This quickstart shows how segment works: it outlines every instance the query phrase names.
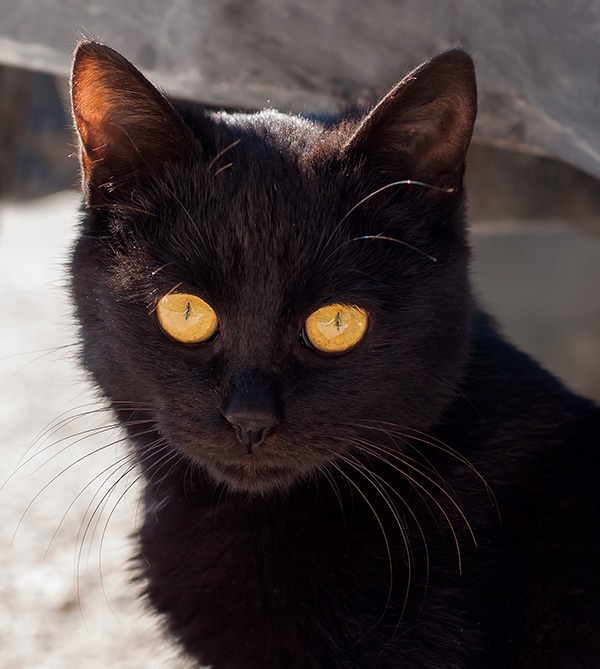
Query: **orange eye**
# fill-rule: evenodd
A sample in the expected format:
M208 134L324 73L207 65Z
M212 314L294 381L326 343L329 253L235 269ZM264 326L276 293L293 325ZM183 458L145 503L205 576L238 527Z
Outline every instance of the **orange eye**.
M365 310L357 306L336 303L319 308L306 319L304 330L308 342L317 350L329 353L339 353L347 351L357 345L365 335L368 323L368 316Z
M216 333L218 325L218 318L213 308L201 298L195 295L184 293L170 293L159 300L156 310L157 317L160 325L164 332L176 341L187 344L194 344L207 341Z

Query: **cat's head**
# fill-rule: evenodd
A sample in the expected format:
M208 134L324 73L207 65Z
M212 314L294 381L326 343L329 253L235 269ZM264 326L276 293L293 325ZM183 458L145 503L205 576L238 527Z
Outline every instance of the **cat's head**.
M470 308L462 189L465 157L475 116L476 98L472 60L460 50L444 53L412 72L367 113L322 122L266 111L256 114L213 113L187 103L171 103L122 57L105 46L86 42L76 52L72 83L74 114L80 138L85 197L81 235L73 256L73 290L82 331L85 364L115 407L137 408L145 422L129 431L142 449L158 449L167 463L177 454L234 490L264 493L369 455L367 445L384 432L430 429L452 398L464 364Z

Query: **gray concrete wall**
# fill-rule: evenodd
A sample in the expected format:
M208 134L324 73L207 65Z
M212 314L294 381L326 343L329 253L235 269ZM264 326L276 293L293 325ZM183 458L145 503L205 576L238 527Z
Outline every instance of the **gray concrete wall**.
M583 0L454 0L448 3L437 0L288 0L181 0L173 3L160 0L109 0L83 3L77 0L0 0L0 62L67 74L73 48L82 35L108 42L171 92L215 105L251 108L272 107L300 112L332 111L358 100L369 100L392 84L412 66L451 46L463 46L475 56L480 85L480 113L475 134L481 139L525 150L545 152L600 177L600 135L598 127L600 64L600 3Z

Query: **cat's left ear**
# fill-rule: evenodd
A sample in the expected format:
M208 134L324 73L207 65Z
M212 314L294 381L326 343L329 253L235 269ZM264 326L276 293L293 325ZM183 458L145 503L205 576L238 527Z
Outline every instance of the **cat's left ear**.
M401 81L359 123L346 147L348 154L363 159L376 170L397 179L417 180L444 188L461 188L466 154L470 141L476 114L477 102L476 86L473 60L462 50L453 50L441 54L420 66Z
M81 161L84 181L88 194L109 183L116 184L142 167L150 168L181 155L193 140L190 131L166 98L128 61L117 52L104 45L88 41L80 44L75 54L71 83L74 118L81 142Z

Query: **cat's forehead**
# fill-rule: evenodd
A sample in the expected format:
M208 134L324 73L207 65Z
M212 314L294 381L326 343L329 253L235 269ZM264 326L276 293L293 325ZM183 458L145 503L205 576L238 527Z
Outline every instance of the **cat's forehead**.
M306 272L317 264L325 250L333 258L336 242L345 237L353 222L343 219L348 202L359 197L356 180L337 169L320 148L324 133L321 127L304 119L286 116L272 112L226 120L231 126L198 161L193 172L180 173L174 181L177 189L170 198L169 234L160 236L167 243L182 251L182 240L187 240L187 255L200 264L210 264L215 271L257 274L258 268L291 272L300 268Z
M232 138L241 150L249 148L253 152L252 157L260 160L260 147L265 149L265 157L272 151L283 154L305 156L315 148L318 144L322 143L329 134L322 124L315 120L297 115L284 114L275 110L268 109L261 112L248 114L230 114L226 113L216 114L213 118L216 122L216 136L220 142Z
M258 290L277 281L288 283L299 276L305 281L315 274L340 263L347 265L349 261L348 255L341 246L344 233L343 214L338 200L312 179L292 169L287 174L284 166L270 174L272 179L264 178L268 169L231 171L227 178L228 182L215 193L199 196L196 203L182 210L169 235L171 248L179 262L192 272L196 270L205 275L208 267L212 277L244 285L251 290Z
M365 186L359 170L351 169L336 157L335 148L328 144L328 131L317 123L271 112L251 116L227 117L209 147L203 146L192 165L188 164L172 175L154 204L158 214L144 234L150 243L157 266L168 265L173 285L182 282L211 299L229 303L250 303L263 311L280 310L286 302L304 300L308 308L320 302L358 299L365 290L364 276L378 277L387 265L384 253L359 239L382 232L382 220L360 208L347 215L364 195Z

